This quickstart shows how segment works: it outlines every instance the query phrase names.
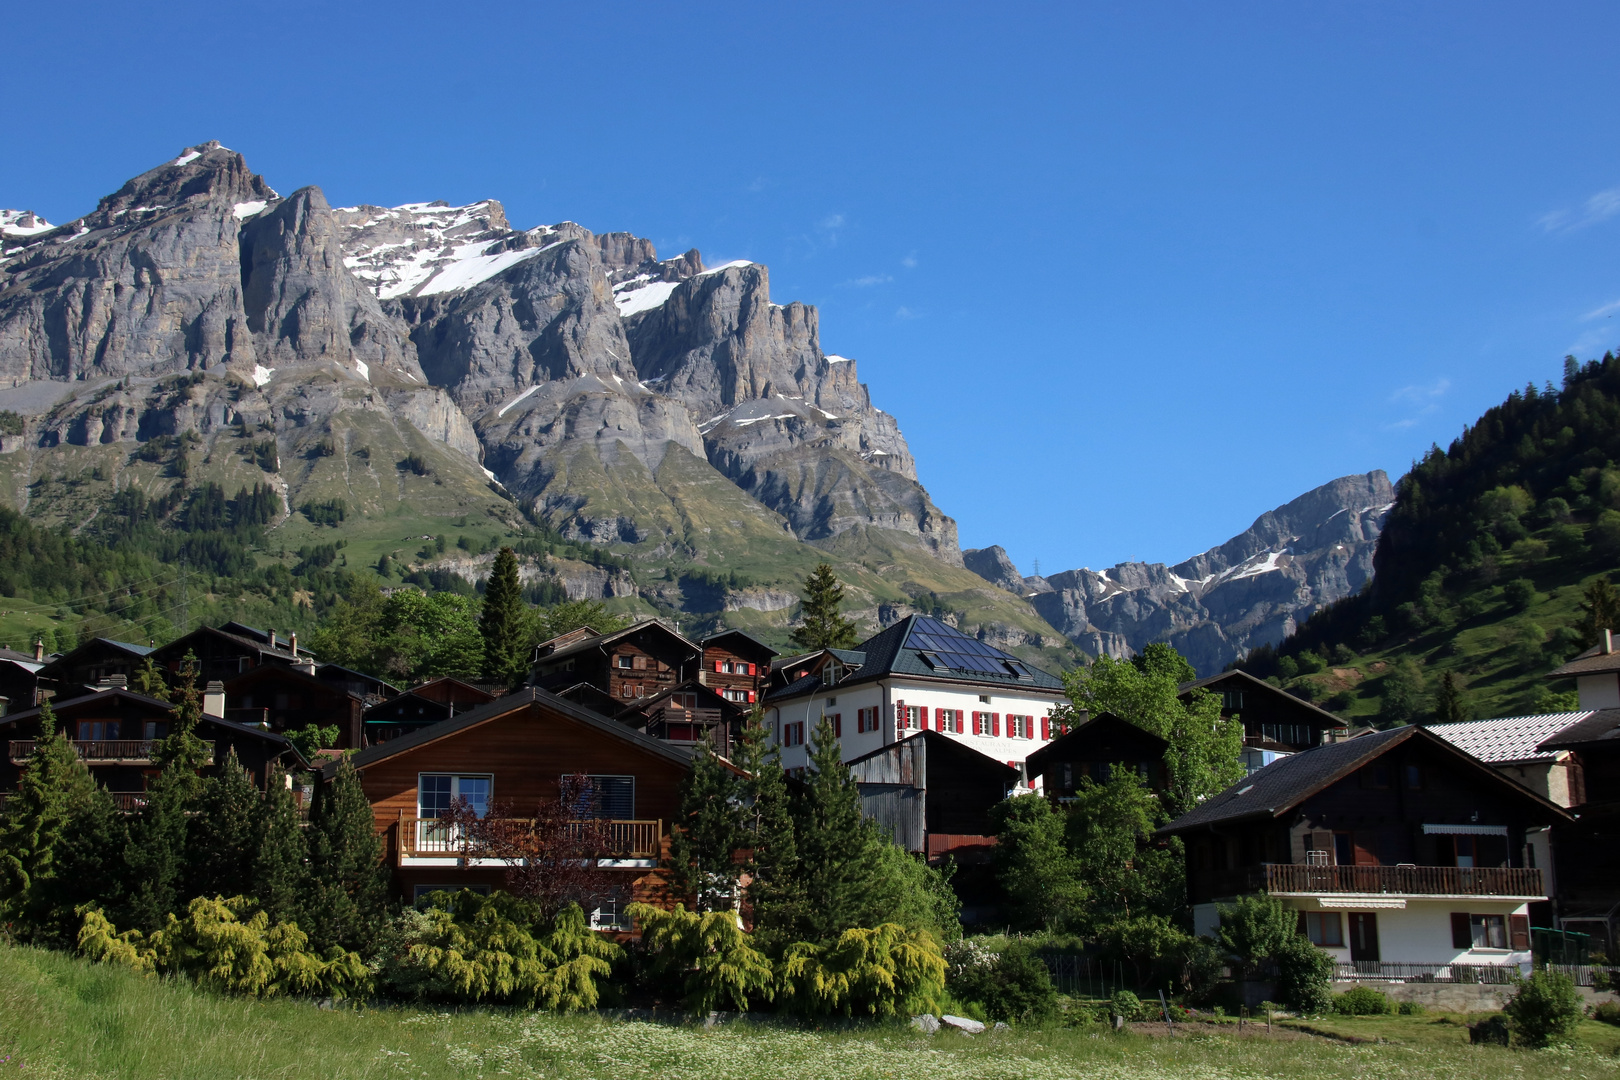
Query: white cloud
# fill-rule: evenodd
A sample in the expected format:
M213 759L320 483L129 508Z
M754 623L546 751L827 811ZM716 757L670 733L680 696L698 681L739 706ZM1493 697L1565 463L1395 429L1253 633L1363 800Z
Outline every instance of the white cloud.
M901 260L901 265L908 269L915 268L918 264L915 252L911 252Z
M1613 348L1619 335L1613 327L1593 327L1579 336L1563 351L1568 355L1573 355L1577 357L1594 357L1602 354L1605 350Z
M825 230L835 230L841 228L845 222L844 215L835 213L829 215L820 222L820 227Z
M905 306L900 306L895 313L895 317L900 319L907 320L921 317L919 313Z
M1588 321L1600 318L1611 317L1615 314L1620 312L1620 298L1604 304L1581 316L1581 321Z
M1392 393L1389 400L1393 402L1404 402L1414 404L1421 404L1444 395L1450 388L1449 379L1441 378L1426 386L1410 385L1398 389Z
M840 283L844 286L861 288L870 287L891 282L895 279L889 275L868 275Z
M1562 209L1543 214L1538 223L1548 232L1566 233L1603 222L1620 214L1620 187L1613 187L1596 193L1588 198L1582 206L1576 209Z

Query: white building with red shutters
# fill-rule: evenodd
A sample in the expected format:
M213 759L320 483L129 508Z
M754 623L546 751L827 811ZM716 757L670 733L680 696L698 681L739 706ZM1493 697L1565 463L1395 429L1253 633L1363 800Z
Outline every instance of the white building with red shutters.
M1066 700L1060 680L935 619L913 615L849 650L828 650L775 662L774 689L765 697L765 720L780 751L784 768L805 768L816 727L823 714L833 723L846 763L925 730L940 732L993 759L1021 768L1026 757L1055 737L1050 718L1053 706Z

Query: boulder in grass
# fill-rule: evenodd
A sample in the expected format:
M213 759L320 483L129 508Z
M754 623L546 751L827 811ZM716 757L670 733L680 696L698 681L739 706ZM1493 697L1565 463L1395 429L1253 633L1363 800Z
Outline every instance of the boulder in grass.
M953 1027L968 1034L978 1034L987 1030L984 1024L971 1018L949 1015L944 1015L940 1019L943 1024Z

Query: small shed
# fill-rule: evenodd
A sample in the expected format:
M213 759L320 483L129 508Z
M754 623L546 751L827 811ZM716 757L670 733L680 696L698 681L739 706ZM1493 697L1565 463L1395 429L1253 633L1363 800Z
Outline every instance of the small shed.
M992 829L989 812L1019 785L1020 772L1016 767L991 758L939 732L923 731L848 762L861 794L863 811L909 851L925 852L930 860L959 849L989 846Z

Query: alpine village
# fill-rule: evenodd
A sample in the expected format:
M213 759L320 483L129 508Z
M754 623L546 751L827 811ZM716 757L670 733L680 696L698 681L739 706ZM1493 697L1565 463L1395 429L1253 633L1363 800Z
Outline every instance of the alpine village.
M1540 1046L1607 1016L1620 940L1620 358L1569 359L1560 382L1516 390L1393 484L1380 471L1333 480L1187 562L1020 575L1000 547L965 551L924 488L894 419L874 408L851 360L822 352L811 307L771 303L763 266L658 256L649 241L568 224L513 230L498 203L331 207L318 187L280 196L231 149L205 142L141 174L67 226L7 210L0 284L0 732L0 919L7 944L232 999L282 998L342 1009L507 1010L705 1022L886 1023L935 1043L1010 1027L1175 1032L1199 1024L1317 1039L1333 1017L1451 1015L1460 1041Z

